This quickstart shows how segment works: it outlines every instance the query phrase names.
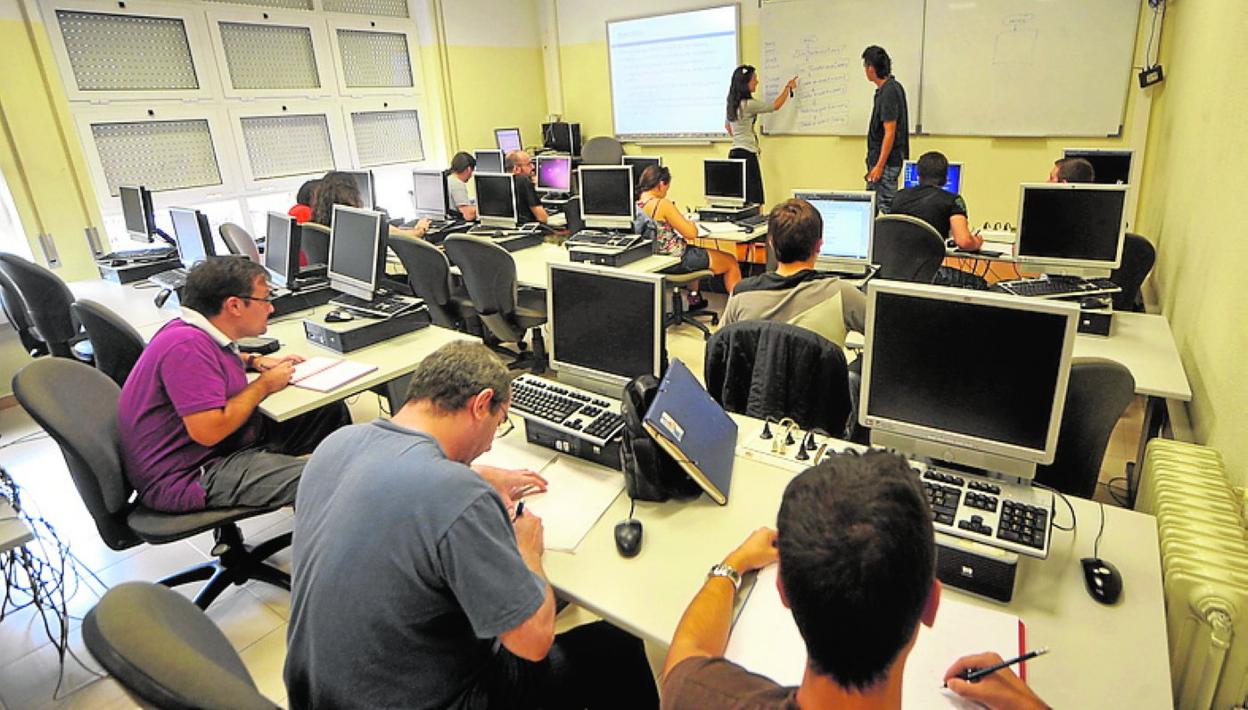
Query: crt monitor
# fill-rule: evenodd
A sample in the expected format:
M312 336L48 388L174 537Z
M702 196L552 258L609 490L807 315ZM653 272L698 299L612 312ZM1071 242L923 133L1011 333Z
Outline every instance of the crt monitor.
M494 130L497 147L504 155L513 151L522 150L523 146L519 128L500 128Z
M270 211L267 215L267 225L266 248L263 257L264 265L269 272L274 283L279 286L288 287L295 283L299 274L299 258L302 231L294 218L286 214Z
M578 171L581 197L581 217L587 227L606 229L631 229L633 225L634 205L632 168L628 166L581 166Z
M746 161L742 159L705 159L704 164L704 196L706 201L712 205L739 206L746 206Z
M960 194L963 164L959 162L949 162L946 176L946 183L942 186L944 190L953 194ZM902 185L903 189L918 187L921 181L918 174L917 161L907 160L903 162Z
M622 164L633 167L634 187L640 180L642 174L647 167L652 166L662 166L662 162L661 157L656 156L624 155Z
M361 207L370 210L374 209L376 204L376 195L373 175L370 169L362 171L344 171L346 175L351 176L355 181L361 197Z
M1130 176L1133 151L1129 149L1077 149L1069 148L1064 151L1064 158L1082 158L1089 161L1093 167L1095 183L1112 185L1119 184L1125 185L1130 183Z
M189 269L197 263L215 255L215 250L207 216L197 210L180 208L170 208L169 213L174 232L174 236L181 262L185 268Z
M477 150L473 152L476 163L474 172L493 173L504 173L504 153L500 150Z
M1126 185L1111 185L1060 183L1022 184L1021 190L1016 257L1021 269L1048 273L1090 276L1103 276L1120 265L1125 229Z
M816 267L820 270L857 273L865 272L872 259L873 234L875 219L875 193L870 191L846 191L842 192L807 190L796 190L793 197L808 201L819 213L823 221L822 245L816 259Z
M552 365L556 370L586 379L588 387L595 389L593 382L600 382L610 387L603 393L618 397L624 385L638 375L647 374L661 377L664 358L664 298L663 277L658 274L628 272L614 268L587 264L549 263L547 300L550 334L550 353Z
M571 189L571 177L572 173L571 158L567 156L537 156L536 161L537 181L536 188L538 192L557 193L569 193Z
M332 218L327 272L331 289L364 299L372 299L375 295L379 275L383 268L387 245L388 227L380 212L335 205Z
M473 178L476 184L478 216L481 225L506 228L515 228L518 223L516 208L515 183L513 176L508 174L475 172Z
M126 230L132 239L151 242L155 232L154 212L151 194L144 186L119 186L118 189Z
M929 457L1024 478L1033 478L1035 465L1053 462L1064 406L1079 312L1078 304L921 284L874 280L869 287L859 420L872 430L872 443L900 449L911 455ZM985 364L968 375L966 363Z
M446 177L441 170L414 170L412 174L413 182L413 199L416 219L427 218L434 220L443 220L447 217L449 198Z

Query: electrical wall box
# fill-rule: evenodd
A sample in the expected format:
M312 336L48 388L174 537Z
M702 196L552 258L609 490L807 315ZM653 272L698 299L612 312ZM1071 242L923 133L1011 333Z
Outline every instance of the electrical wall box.
M1146 88L1161 82L1164 80L1164 72L1161 65L1159 64L1142 70L1138 75L1138 80L1141 88Z

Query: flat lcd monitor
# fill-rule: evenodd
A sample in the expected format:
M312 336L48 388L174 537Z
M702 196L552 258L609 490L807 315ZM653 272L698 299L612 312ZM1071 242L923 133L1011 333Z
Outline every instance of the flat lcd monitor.
M633 168L634 188L640 180L642 174L646 168L651 166L662 167L662 162L661 157L655 156L625 155L623 158L623 164Z
M742 159L705 159L704 164L704 196L706 201L712 205L735 206L744 206L746 202L746 161Z
M278 286L289 287L294 285L299 275L299 255L302 230L297 224L295 218L285 214L270 211L267 216L267 233L265 245L264 265L271 275L273 282Z
M570 157L564 156L538 156L536 160L537 180L536 188L539 192L556 193L569 193L571 189L572 162Z
M1087 275L1103 275L1120 265L1125 229L1126 185L1108 185L1065 183L1036 183L1021 185L1020 212L1018 220L1017 259L1020 268L1056 274Z
M446 177L442 171L434 170L414 170L412 174L413 180L413 200L416 219L427 218L434 220L445 220L447 215L449 198Z
M513 176L508 174L474 172L473 178L475 182L477 195L477 208L480 224L484 226L515 228L518 223L516 210L515 185Z
M388 227L380 213L369 210L334 205L329 243L328 276L331 289L365 299L372 299L377 289L378 277L383 268L387 245Z
M144 186L119 186L118 189L126 230L130 237L137 240L152 242L155 230L154 221L154 214L151 194Z
M1053 462L1063 412L1079 313L1078 304L929 285L876 280L869 285L859 422L872 429L872 442L896 447L910 454L1031 477L1035 465ZM966 363L984 364L968 374Z
M497 147L504 155L513 151L522 150L523 146L519 128L500 128L494 130Z
M942 186L944 190L953 194L960 194L963 163L957 162L949 162L946 176L946 183ZM917 166L917 161L907 160L903 163L902 180L903 190L920 186L920 179Z
M215 250L207 216L197 210L178 208L171 208L169 212L180 260L185 268L190 269L197 263L215 255Z
M361 197L361 208L370 210L375 209L376 203L376 196L373 175L370 169L363 171L344 171L346 174L351 176L355 181Z
M1133 151L1129 149L1075 149L1069 148L1064 151L1064 158L1082 158L1087 160L1092 164L1094 173L1094 182L1098 184L1117 185L1125 185L1130 183L1131 166L1133 155Z
M578 171L582 204L581 217L587 227L606 229L631 229L633 224L634 204L632 167L627 166L581 166Z
M499 150L478 150L474 152L476 164L474 172L491 173L504 173L504 153Z
M841 192L810 190L797 190L793 192L794 198L808 201L820 214L823 224L823 242L816 260L816 267L820 270L859 273L864 272L872 259L873 233L875 216L875 193L870 191L853 191Z
M608 384L617 398L624 384L640 374L650 374L660 378L665 357L664 296L663 278L658 274L628 272L615 268L585 264L551 264L549 268L548 309L551 359L554 369Z
M579 123L554 122L542 124L543 142L544 147L558 152L575 156L579 156L581 152L581 128Z

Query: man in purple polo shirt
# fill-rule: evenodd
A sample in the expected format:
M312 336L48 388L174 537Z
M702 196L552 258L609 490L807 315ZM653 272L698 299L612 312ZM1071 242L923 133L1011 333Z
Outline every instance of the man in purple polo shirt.
M341 402L280 424L263 419L256 410L263 398L288 386L298 355L275 358L239 353L235 340L264 333L273 308L264 268L246 259L230 257L205 260L190 270L184 291L182 316L167 323L147 345L123 387L117 410L125 471L145 506L172 513L209 508L293 504L304 460L296 457L310 452L331 431L351 421ZM247 368L261 373L249 384Z

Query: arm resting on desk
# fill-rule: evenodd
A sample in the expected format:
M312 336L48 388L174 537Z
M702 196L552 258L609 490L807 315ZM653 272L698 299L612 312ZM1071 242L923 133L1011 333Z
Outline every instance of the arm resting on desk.
M288 383L293 372L293 364L287 360L265 371L236 395L228 400L223 408L205 410L181 417L189 435L195 442L205 446L215 446L239 429L249 418L265 397L284 388Z

